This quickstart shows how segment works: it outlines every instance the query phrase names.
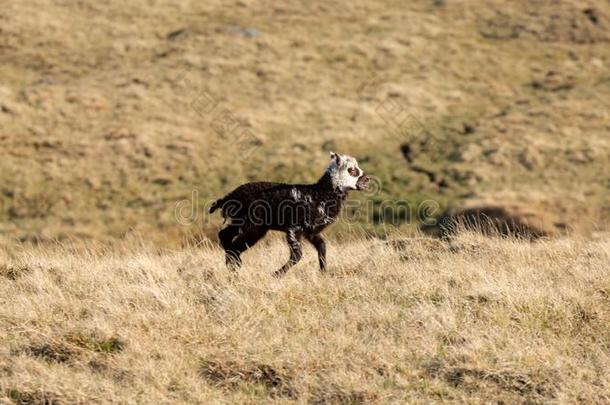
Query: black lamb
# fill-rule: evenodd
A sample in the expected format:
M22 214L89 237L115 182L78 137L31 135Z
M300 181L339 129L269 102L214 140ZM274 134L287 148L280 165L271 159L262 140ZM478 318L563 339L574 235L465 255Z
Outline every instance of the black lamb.
M326 271L326 244L320 233L336 220L349 190L361 190L367 187L370 178L359 168L356 158L331 152L331 161L323 176L315 184L290 184L266 182L255 182L241 185L224 197L215 201L209 209L210 214L221 208L223 217L231 222L218 233L220 242L226 253L226 262L229 267L235 269L241 265L241 254L264 237L269 230L273 230L285 232L290 251L290 260L273 274L281 277L302 258L301 240L304 236L318 252L320 271Z

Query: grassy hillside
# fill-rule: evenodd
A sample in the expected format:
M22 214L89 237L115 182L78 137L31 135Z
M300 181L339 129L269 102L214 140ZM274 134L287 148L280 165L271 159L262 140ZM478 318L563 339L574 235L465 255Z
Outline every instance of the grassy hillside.
M448 248L417 239L390 242L357 240L330 244L330 269L325 276L317 272L314 251L308 247L304 261L280 281L269 274L286 259L285 246L270 240L245 255L245 267L236 277L225 270L221 251L213 245L177 252L161 251L142 244L121 245L109 250L69 246L0 252L0 400L42 404L114 402L119 403L426 403L445 402L490 403L606 403L610 401L610 329L610 278L607 267L610 257L609 241L588 241L574 238L535 243L490 239L464 234Z
M103 2L32 0L3 2L0 15L0 403L39 404L104 403L485 403L610 403L610 273L610 6L607 0L506 0L228 1L108 0ZM206 205L245 181L313 182L323 173L331 150L356 156L375 185L370 191L351 195L347 215L329 230L329 272L319 275L314 251L307 245L304 259L281 281L269 275L287 259L284 241L272 235L244 255L244 268L237 274L228 272L214 236L223 219L206 215ZM447 209L458 207L536 220L542 240L487 237L462 231L449 242L419 237L421 211L436 220Z
M109 1L102 3L39 0L6 4L0 11L0 233L9 239L40 240L75 237L109 241L135 230L164 245L178 242L186 235L213 234L220 220L203 217L205 203L247 180L314 181L325 167L329 149L354 154L381 185L379 194L365 198L375 202L400 199L413 204L432 198L444 207L469 199L520 202L550 213L579 232L606 226L610 217L609 142L610 59L607 51L610 38L610 9L606 0L517 2L511 1L450 1L284 2L280 5L270 1ZM177 223L174 213L177 201L194 199L197 213L188 227ZM372 209L362 221L367 231L379 231L383 223Z

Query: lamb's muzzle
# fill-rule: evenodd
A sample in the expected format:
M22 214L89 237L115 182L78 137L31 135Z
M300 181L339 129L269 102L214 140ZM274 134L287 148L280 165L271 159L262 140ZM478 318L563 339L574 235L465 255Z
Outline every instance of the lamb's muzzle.
M342 204L350 190L365 190L368 186L370 179L359 167L356 159L350 156L331 153L331 160L323 176L315 184L291 184L264 182L247 183L237 188L226 196L215 201L210 208L210 214L220 208L224 217L231 222L219 232L219 240L225 250L227 265L235 269L241 265L241 254L264 237L269 230L281 231L285 233L290 250L290 260L274 274L280 276L286 272L302 258L301 241L303 237L315 247L318 253L320 269L324 271L326 267L326 245L320 234L326 227L334 222L340 213Z
M365 174L362 174L358 179L356 186L357 190L362 191L367 189L369 185L370 179L370 177Z

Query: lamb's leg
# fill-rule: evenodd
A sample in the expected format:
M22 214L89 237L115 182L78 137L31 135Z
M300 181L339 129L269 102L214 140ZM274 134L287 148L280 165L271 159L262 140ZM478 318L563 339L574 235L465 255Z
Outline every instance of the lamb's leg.
M240 231L240 227L232 224L218 232L218 235L221 245L225 251L226 255L226 263L228 267L233 269L238 268L241 264L241 260L238 253L236 251L234 246L233 239L238 235Z
M300 261L302 254L302 249L300 239L302 235L293 230L289 230L286 235L287 235L287 240L290 250L290 258L288 262L278 270L272 274L277 277L283 276L290 268Z
M266 235L268 229L260 228L254 228L256 229L251 229L237 236L234 240L232 244L232 253L236 259L237 268L241 263L241 259L240 255L249 248L253 246L261 239Z
M319 264L321 273L326 271L326 245L324 239L318 234L308 234L306 237L309 242L314 246L318 254Z

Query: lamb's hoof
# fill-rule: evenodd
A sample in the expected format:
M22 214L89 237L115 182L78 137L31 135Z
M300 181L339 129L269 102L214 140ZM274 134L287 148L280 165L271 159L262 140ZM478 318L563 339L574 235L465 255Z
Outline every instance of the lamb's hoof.
M227 269L231 271L232 272L237 272L237 270L241 267L242 263L240 258L236 258L232 256L228 256L225 261Z

